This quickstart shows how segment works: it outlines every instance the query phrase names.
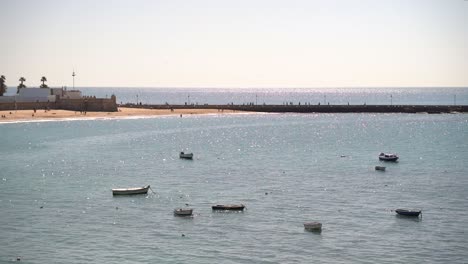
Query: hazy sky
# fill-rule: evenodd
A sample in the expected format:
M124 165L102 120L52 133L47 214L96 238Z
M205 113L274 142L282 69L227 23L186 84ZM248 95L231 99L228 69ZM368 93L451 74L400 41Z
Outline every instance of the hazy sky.
M47 76L50 86L72 86L71 71L76 70L76 86L171 87L350 87L373 86L468 86L468 0L316 0L234 0L75 0L0 0L1 25L0 58L0 74L6 75L8 87L17 86L19 77L24 75L28 87L39 86L41 76Z

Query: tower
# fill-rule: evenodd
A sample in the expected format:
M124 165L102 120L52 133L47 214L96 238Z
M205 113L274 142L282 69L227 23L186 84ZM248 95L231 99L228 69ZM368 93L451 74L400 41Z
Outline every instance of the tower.
M75 90L75 80L74 79L76 75L74 71L74 69L72 74L73 80L73 90Z

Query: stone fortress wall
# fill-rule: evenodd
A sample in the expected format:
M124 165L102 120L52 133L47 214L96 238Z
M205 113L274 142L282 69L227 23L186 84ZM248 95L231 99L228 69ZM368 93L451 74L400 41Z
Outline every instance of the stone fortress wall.
M86 112L86 111L95 112L116 112L117 110L116 96L111 96L111 99L103 98L92 98L68 99L58 98L53 102L0 102L0 110L16 110L53 109L57 109L77 111L81 111Z

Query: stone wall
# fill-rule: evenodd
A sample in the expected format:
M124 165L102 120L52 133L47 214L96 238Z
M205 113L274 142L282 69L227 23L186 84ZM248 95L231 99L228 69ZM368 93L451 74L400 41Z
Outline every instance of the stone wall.
M45 109L57 109L77 111L102 112L113 112L118 111L115 96L112 96L110 99L96 98L69 99L59 99L54 102L0 102L0 110L22 110Z
M26 110L41 109L45 109L49 108L50 109L54 109L55 107L55 103L41 102L15 102L17 103L11 102L0 102L0 110Z
M102 112L113 112L117 111L117 105L114 99L91 98L87 98L85 99L61 99L57 101L56 109L60 109L78 111Z

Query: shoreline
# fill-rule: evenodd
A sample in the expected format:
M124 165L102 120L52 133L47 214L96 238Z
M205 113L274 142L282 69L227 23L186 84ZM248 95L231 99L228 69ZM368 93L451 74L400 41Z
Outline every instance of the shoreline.
M53 121L87 120L107 119L105 120L117 119L148 118L174 116L179 116L183 117L187 115L226 115L244 113L248 113L244 111L228 110L220 111L216 109L173 109L173 112L169 109L143 109L137 108L119 107L117 112L92 112L80 113L79 111L65 110L57 110L53 109L45 111L46 110L0 110L0 123L36 122Z
M206 105L202 106L148 105L139 106L131 105L118 106L118 111L114 112L83 112L71 110L54 109L46 110L0 110L0 124L5 123L34 122L57 121L86 120L95 120L102 119L106 120L117 119L126 119L149 118L169 116L204 115L258 114L277 113L427 113L431 114L452 113L468 113L468 106L464 105L455 106L437 105L395 105L391 106L385 105L321 105L257 105Z

